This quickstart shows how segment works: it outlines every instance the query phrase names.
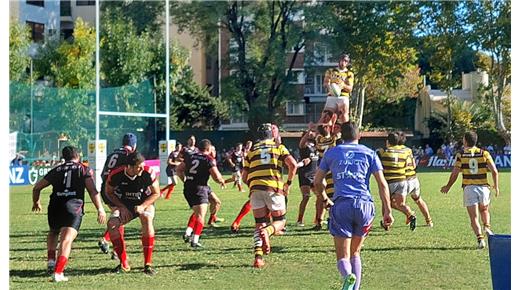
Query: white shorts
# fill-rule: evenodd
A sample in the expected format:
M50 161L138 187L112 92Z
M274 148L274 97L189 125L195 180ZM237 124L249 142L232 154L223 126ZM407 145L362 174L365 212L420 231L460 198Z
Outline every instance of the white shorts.
M325 103L324 110L328 108L329 109L333 110L333 112L337 113L340 105L344 105L344 107L348 107L349 105L349 97L344 96L340 97L332 97L328 96Z
M285 198L283 195L265 191L258 190L254 190L251 192L250 199L252 209L258 209L266 207L271 211L278 211L286 209L285 204Z
M407 179L407 191L410 196L415 200L417 200L420 196L420 185L419 181L417 177L409 179Z
M406 180L405 181L401 181L397 182L389 183L389 191L390 195L397 194L404 196L406 196L408 193L408 184Z
M241 180L242 176L241 175L241 171L234 171L232 174L232 175L239 184L241 184Z
M488 186L476 185L469 185L464 187L464 195L463 199L464 205L465 207L472 206L479 204L488 205L490 202L490 190Z

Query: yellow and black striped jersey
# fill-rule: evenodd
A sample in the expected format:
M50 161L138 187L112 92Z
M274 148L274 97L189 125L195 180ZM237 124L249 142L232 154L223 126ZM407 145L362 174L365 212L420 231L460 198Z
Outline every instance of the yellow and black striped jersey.
M282 172L284 161L290 154L286 147L282 144L278 145L272 140L264 140L255 144L244 160L244 169L248 169L247 182L250 190L260 190L278 193L283 193L283 186L284 182L282 178Z
M331 83L339 83L343 82L349 86L353 86L354 82L354 76L353 72L347 69L343 71L336 67L337 68L332 68L327 70L326 73L326 77L328 77ZM350 92L349 92L344 89L342 89L340 96L346 96L346 97L350 96ZM329 96L333 96L333 95L330 91L328 95Z
M413 152L411 149L405 146L405 147L408 151L408 156L406 162L405 174L407 179L410 179L416 177L416 173L414 164L413 159L414 159Z
M336 141L340 138L336 136L331 134L329 137L326 137L321 135L317 135L316 138L316 149L318 153L319 158L321 159L326 151L336 145Z
M464 151L457 153L456 158L455 166L461 170L463 176L462 185L463 187L469 185L489 185L487 179L487 162L495 163L492 158L488 151L475 147L465 148Z
M383 172L384 176L388 183L391 183L406 180L406 163L409 153L408 148L402 145L398 145L394 146L390 146L385 149L379 149L376 151L382 163L383 167Z

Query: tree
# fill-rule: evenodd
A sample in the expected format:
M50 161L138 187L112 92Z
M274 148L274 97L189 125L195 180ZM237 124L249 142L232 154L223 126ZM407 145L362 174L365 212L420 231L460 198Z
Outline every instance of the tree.
M11 19L10 24L9 49L9 77L10 81L23 81L26 77L26 71L29 66L30 61L30 57L28 53L29 48L31 43L30 33L29 29L26 25L18 23L15 19Z
M341 2L324 2L321 8L324 12L322 18L323 24L330 37L330 42L336 53L347 52L350 56L353 70L355 74L355 80L351 110L352 119L358 122L358 126L362 125L367 87L377 79L384 78L390 87L395 87L409 70L415 66L416 52L413 46L413 33L419 18L419 6L403 2L383 2L369 1L359 2L349 1Z
M307 14L309 10L316 9L304 2L296 1L273 1L251 2L246 1L206 2L192 1L194 2L172 2L173 19L181 29L188 29L202 41L211 42L216 40L208 39L208 35L217 36L218 28L226 30L229 34L233 49L229 52L234 55L222 64L237 72L228 78L225 94L226 98L232 102L240 99L249 115L248 125L250 129L256 129L259 123L270 121L275 121L280 117L278 111L286 100L291 97L292 88L289 84L290 76L298 54L316 27L307 21L302 25L303 16Z
M452 111L452 106L454 102L453 89L460 86L460 73L455 70L458 57L467 46L466 37L468 29L465 23L467 23L467 8L464 1L456 2L429 2L424 5L424 14L429 16L424 18L423 32L427 34L426 45L436 48L431 58L430 63L432 70L430 77L434 82L438 84L440 89L446 92L447 96L446 104L448 113L447 118L447 128L449 133L447 139L452 140L454 136L453 132L454 126Z
M488 60L479 62L489 74L489 82L488 86L484 88L484 95L487 101L491 106L494 114L495 126L498 131L506 142L510 142L511 138L510 127L508 128L504 119L504 107L505 97L511 85L511 1L491 0L473 1L467 3L470 12L469 21L471 28L471 34L472 44L489 57L481 57L480 60Z

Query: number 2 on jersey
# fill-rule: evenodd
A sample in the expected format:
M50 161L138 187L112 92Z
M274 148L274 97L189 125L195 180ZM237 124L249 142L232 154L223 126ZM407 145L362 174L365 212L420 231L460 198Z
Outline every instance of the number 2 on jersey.
M192 165L190 169L189 168L189 173L193 174L197 174L197 167L199 166L200 162L199 160L195 159L193 160L192 161Z

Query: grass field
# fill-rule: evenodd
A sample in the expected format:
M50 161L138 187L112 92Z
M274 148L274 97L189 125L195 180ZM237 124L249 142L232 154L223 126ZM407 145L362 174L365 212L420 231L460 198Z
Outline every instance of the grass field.
M141 273L143 260L140 240L139 223L136 219L127 226L126 237L130 262L133 267L131 273L120 275L109 273L118 264L98 250L97 241L103 229L96 221L95 207L88 201L85 207L86 213L79 235L74 244L70 260L65 272L71 281L57 285L49 282L46 273L46 235L47 229L46 208L41 214L31 213L31 187L10 187L10 289L96 289L110 287L116 289L229 289L340 289L340 279L337 271L332 239L327 231L316 232L311 230L314 213L314 196L308 206L305 219L306 228L295 228L297 209L301 196L295 183L289 196L288 231L285 236L278 236L271 239L273 251L266 259L266 268L257 271L251 267L253 261L252 246L253 219L251 214L244 219L241 232L236 235L230 235L229 226L247 198L246 194L231 188L217 191L223 203L219 217L226 219L219 228L205 229L201 241L206 248L201 251L192 251L181 239L190 212L182 195L181 187L176 188L171 200L159 200L156 204L156 243L153 260L158 274L152 278ZM448 180L449 172L419 173L423 197L429 205L435 228L427 228L422 217L418 218L418 228L412 233L405 224L405 216L394 211L395 223L391 231L386 232L375 225L362 250L363 271L362 289L491 289L491 279L488 250L477 250L475 238L471 230L466 211L462 204L462 197L459 180L448 195L440 194L439 189ZM498 199L492 198L491 210L492 226L495 233L511 233L511 177L509 172L501 174L501 195ZM42 193L42 205L47 208L49 191ZM420 214L415 204L410 198L408 203ZM378 209L377 192L373 192ZM382 217L377 210L376 222ZM378 189L373 181L372 188Z

